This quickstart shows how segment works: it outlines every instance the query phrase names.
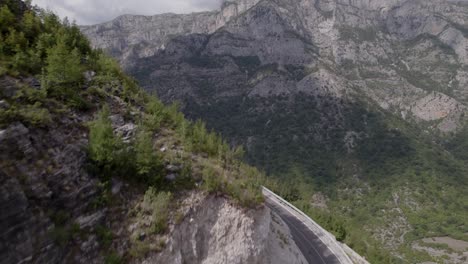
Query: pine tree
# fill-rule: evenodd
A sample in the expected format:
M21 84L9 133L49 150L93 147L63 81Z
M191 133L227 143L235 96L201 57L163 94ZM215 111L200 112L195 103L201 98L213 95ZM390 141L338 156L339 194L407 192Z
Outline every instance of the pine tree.
M10 10L7 5L5 5L0 8L0 32L1 34L5 34L9 32L12 28L15 23L15 17L13 13Z
M47 72L48 87L55 95L67 95L74 91L71 90L77 87L83 79L83 69L81 63L81 56L79 52L76 48L70 51L68 47L61 37L58 41L56 46L48 50L46 73Z
M91 123L90 127L89 146L89 152L90 158L100 166L112 166L116 161L116 157L115 153L118 151L121 146L120 140L114 135L110 119L109 118L110 113L109 109L106 105L98 115L97 119Z

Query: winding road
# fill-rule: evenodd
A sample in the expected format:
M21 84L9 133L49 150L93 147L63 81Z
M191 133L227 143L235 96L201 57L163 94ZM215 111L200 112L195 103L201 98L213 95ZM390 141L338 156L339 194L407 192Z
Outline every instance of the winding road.
M309 264L353 264L343 251L339 248L338 244L334 245L337 242L325 236L330 236L324 232L316 228L315 227L316 223L302 216L295 207L290 207L290 205L267 189L264 189L265 203L272 211L279 215L289 228L293 239Z

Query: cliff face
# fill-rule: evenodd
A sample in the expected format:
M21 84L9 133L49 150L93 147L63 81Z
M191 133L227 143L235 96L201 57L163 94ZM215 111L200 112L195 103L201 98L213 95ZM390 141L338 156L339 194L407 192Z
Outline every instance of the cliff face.
M185 218L180 225L175 228L164 251L157 255L148 258L144 263L172 263L176 264L189 263L202 263L206 264L217 263L270 263L274 264L287 263L307 263L302 254L292 239L288 227L280 218L266 207L246 212L235 207L228 201L222 198L205 197L198 194L190 196L184 200L182 208L187 213Z
M82 31L88 36L95 47L106 49L111 54L121 60L124 66L132 65L136 59L153 56L159 50L164 49L169 40L178 35L185 35L198 33L203 34L212 33L221 27L227 22L255 5L260 0L241 0L233 2L225 2L219 12L206 12L183 15L169 14L157 15L149 17L145 16L125 15L121 16L110 22L104 23L99 25L82 27Z

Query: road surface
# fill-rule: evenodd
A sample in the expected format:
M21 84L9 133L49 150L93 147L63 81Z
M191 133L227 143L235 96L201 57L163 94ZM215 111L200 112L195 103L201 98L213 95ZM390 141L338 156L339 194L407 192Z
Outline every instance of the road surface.
M339 260L320 239L320 238L316 235L300 220L287 209L289 209L268 196L265 196L265 203L272 211L279 215L289 228L293 239L309 264L340 264Z

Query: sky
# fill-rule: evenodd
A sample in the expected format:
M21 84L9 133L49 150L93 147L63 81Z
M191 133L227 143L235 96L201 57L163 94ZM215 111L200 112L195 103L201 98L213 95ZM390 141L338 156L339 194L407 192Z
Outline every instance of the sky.
M222 0L33 0L32 3L42 8L51 10L63 18L68 17L70 21L75 21L79 25L86 25L95 24L108 21L120 15L126 14L147 15L151 15L170 12L175 13L186 13L218 9Z

